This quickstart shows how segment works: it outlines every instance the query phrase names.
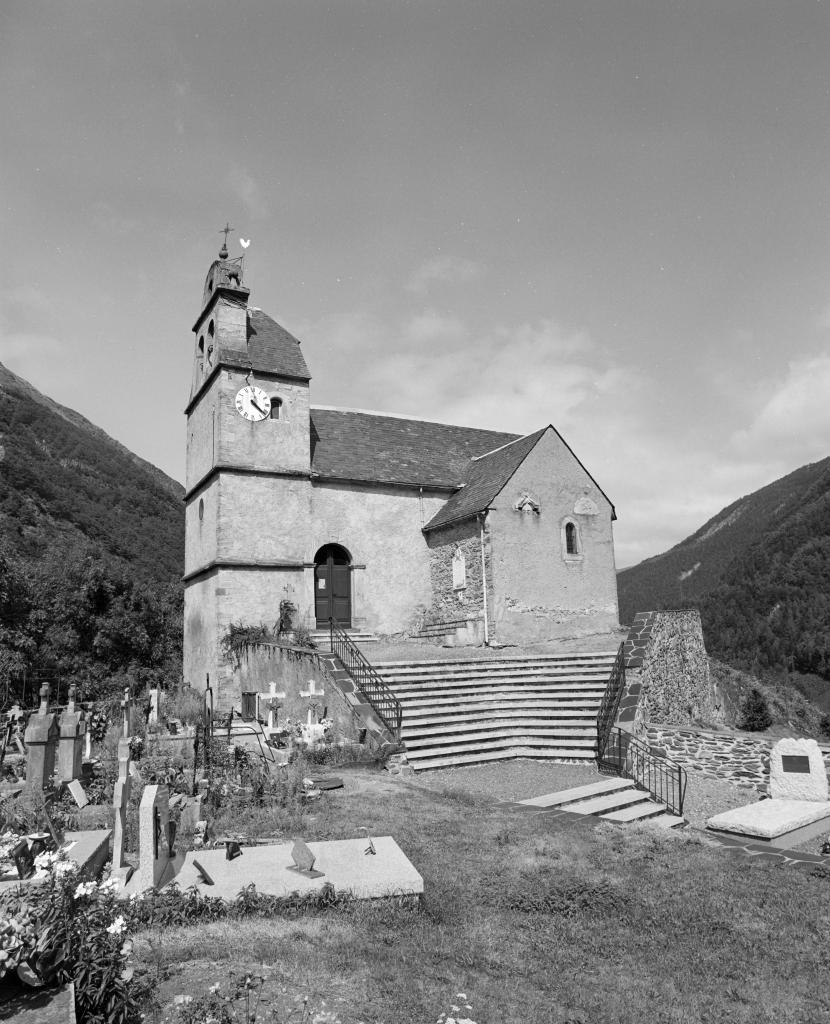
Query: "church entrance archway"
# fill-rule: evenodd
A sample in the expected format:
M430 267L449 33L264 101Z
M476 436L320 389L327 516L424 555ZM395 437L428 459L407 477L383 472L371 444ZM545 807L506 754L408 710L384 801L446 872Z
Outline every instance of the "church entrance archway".
M316 624L318 628L328 627L330 617L343 628L351 628L351 558L346 549L336 544L328 544L319 549L314 558L315 567L314 575Z

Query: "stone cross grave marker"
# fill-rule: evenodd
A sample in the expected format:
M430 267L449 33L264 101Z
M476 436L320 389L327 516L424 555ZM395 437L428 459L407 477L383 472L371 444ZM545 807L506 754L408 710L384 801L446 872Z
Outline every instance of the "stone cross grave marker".
M166 786L152 785L145 788L139 809L139 865L136 872L138 884L135 891L141 892L162 886L171 872L172 851L169 806L169 792Z
M307 690L300 690L300 696L305 698L308 697L313 698L317 697L324 698L324 688L317 689L316 680L311 679Z
M120 703L122 714L122 737L129 739L132 735L132 701L129 688L125 686L124 691L124 696Z
M133 869L124 860L124 843L127 811L131 794L132 782L129 741L122 737L118 745L118 776L114 787L113 802L115 813L113 836L112 874L120 879L123 886L129 879Z
M806 739L784 738L777 742L772 749L770 757L770 773L769 796L774 799L784 799L827 802L828 798L828 786L827 771L820 748L814 739Z
M49 686L45 682L40 689L41 702L37 713L31 716L25 733L25 740L27 751L26 787L35 790L43 790L51 787L55 766L55 756L59 733L59 727L54 714L48 711Z
M315 857L306 844L301 838L296 838L293 845L291 853L294 864L287 868L291 870L310 878L324 877L324 873L319 871L314 870Z
M76 688L73 684L69 689L68 704L60 719L59 730L60 737L59 744L58 773L59 782L68 782L80 778L82 771L82 747L86 726L85 717L82 709L76 705Z
M277 711L270 706L272 701L285 699L286 695L286 691L277 691L275 681L269 682L269 691L258 693L258 701L267 702L268 708L268 719L267 730L270 732L276 731L278 723L278 718ZM258 718L259 716L259 707L258 710Z

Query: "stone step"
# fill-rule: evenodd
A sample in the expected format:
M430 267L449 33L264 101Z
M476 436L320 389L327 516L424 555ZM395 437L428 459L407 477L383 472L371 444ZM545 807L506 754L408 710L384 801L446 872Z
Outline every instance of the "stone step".
M497 668L501 666L518 666L541 667L572 664L598 665L612 665L616 657L616 652L606 653L578 653L551 656L540 656L464 659L378 660L375 667L382 667L392 671L419 670L427 669L440 670L464 670L468 668Z
M477 750L452 752L451 748L446 752L439 755L420 758L410 758L410 764L416 771L472 765L494 761L520 759L561 761L568 762L579 760L592 763L594 754L581 749L573 749L566 746L533 747L509 746L495 751Z
M375 664L376 671L386 679L394 679L401 683L412 681L417 682L423 679L498 679L504 676L516 676L521 679L545 678L560 679L564 676L579 679L601 679L609 675L612 667L605 665L578 665L573 663L558 665L516 665L512 663L499 665L493 662L479 662L468 665L436 666L428 664L406 670L394 669L389 665Z
M529 729L534 735L550 736L563 735L570 737L590 738L592 742L596 740L596 727L594 723L582 724L560 723L552 723L544 719L528 718L520 718L516 720L493 718L459 723L443 726L430 726L422 727L407 725L406 720L402 724L402 739L405 743L420 742L431 738L444 739L449 736L464 741L479 731L481 735L488 735L495 731L501 730L503 735L514 735L518 729L526 733Z
M408 759L413 763L425 757L439 757L450 754L497 750L517 746L540 748L563 747L580 752L576 756L595 756L595 743L593 739L561 737L539 736L523 731L515 734L494 736L490 734L483 734L468 736L460 740L456 737L438 737L434 743L423 740L416 740L405 744Z
M667 812L656 817L647 819L646 824L653 826L664 828L678 828L686 825L687 821L684 817L675 815L669 812Z
M641 804L649 799L648 794L634 788L631 788L596 796L582 801L575 802L562 806L562 809L573 813L598 816L604 812L613 811L634 804Z
M493 699L522 699L600 702L605 691L600 687L580 688L555 686L526 688L519 686L506 687L497 685L490 686L460 687L456 689L426 690L422 692L405 691L387 682L388 687L402 704L422 706L430 702L457 702L463 700L481 701Z
M633 804L627 807L600 814L602 819L620 823L651 821L658 816L665 814L667 809L665 804L656 802L652 799L648 798L641 803ZM644 792L643 796L648 797Z
M605 692L606 684L605 680L533 679L508 680L498 679L456 679L451 682L437 683L431 680L420 685L415 686L382 676L383 680L392 692L400 699L427 698L445 695L449 696L467 694L472 696L483 692L529 694L533 693L581 696L599 694L601 698Z
M524 804L548 808L553 807L559 807L575 802L618 791L631 789L635 786L632 780L615 777L601 779L596 782L558 792L520 801Z
M530 716L552 723L560 723L564 725L595 725L596 709L591 707L563 707L557 704L530 704L532 705L491 703L482 705L463 705L461 709L433 707L414 709L405 706L403 710L403 723L406 727L443 726L457 722L461 723L476 720L505 719L520 718Z

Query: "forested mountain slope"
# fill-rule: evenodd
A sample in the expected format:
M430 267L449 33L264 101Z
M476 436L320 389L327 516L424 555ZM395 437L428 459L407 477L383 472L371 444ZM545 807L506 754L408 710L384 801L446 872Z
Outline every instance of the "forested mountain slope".
M685 541L665 553L618 574L622 621L627 621L637 610L664 607L700 606L708 651L735 666L764 670L787 670L830 681L830 458L806 466L730 505Z
M0 704L6 692L18 692L20 680L46 676L83 683L87 689L99 689L114 677L139 682L175 672L179 655L184 537L183 488L159 470L135 456L79 414L52 401L0 364Z

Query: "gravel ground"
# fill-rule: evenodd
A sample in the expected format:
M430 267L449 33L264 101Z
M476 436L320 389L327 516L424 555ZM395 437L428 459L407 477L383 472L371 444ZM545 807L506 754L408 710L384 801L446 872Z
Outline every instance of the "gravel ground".
M507 761L464 767L423 771L409 777L408 781L432 789L463 789L474 793L488 795L496 799L516 801L552 793L598 781L603 778L592 764L563 764L525 759Z
M456 788L505 800L522 800L600 781L609 777L599 773L592 764L562 764L524 759L472 766L421 772L410 778L415 784L433 789ZM739 787L728 781L704 777L694 773L689 776L684 808L684 815L692 826L703 829L707 818L718 813L754 802L758 797L753 789Z

